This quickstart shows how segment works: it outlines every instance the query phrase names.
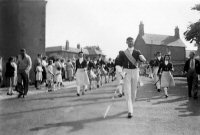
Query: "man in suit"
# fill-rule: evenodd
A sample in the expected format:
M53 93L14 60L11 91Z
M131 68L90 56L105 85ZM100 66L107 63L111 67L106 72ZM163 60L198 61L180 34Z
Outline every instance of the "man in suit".
M128 37L126 40L128 47L125 51L120 51L118 60L116 62L116 70L121 74L126 73L126 76L124 76L124 87L126 98L126 100L128 108L128 118L132 118L133 114L133 102L135 102L136 95L137 91L137 87L139 76L138 62L141 61L141 62L145 62L146 60L139 50L136 50L134 47L134 40L132 37ZM123 71L122 69L123 67Z
M198 92L198 75L200 71L200 63L197 59L193 58L195 57L195 53L194 52L190 52L190 56L189 54L190 59L187 60L184 67L184 73L186 73L188 86L188 96L191 97L192 97L192 93L193 91L193 96L196 100Z
M158 73L159 66L163 63L164 63L164 61L162 57L161 52L157 52L156 55L156 57L153 64L153 72L154 82L156 86L158 92L162 91L161 90L161 85L160 87L161 82L160 77L157 73Z

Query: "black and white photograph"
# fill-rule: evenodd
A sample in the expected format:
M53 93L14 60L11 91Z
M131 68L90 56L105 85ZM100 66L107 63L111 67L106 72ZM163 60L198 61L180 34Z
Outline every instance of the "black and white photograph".
M0 0L0 135L200 135L200 94L199 90L200 78L200 0L194 0Z

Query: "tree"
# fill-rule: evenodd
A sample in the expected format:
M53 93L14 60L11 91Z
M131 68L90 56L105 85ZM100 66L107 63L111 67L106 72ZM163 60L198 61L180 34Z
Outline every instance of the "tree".
M200 18L198 21L189 25L187 29L184 33L185 39L188 41L190 41L190 43L195 42L195 46L197 46L198 50L198 54L200 54L199 50L200 52ZM193 10L195 10L200 11L200 4L195 5L192 9Z

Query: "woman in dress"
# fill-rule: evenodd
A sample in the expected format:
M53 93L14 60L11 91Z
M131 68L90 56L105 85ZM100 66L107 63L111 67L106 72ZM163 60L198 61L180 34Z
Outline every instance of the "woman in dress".
M49 65L47 67L47 84L48 92L54 91L53 90L54 81L53 83L54 79L53 81L54 78L53 67L52 63L53 65L53 60L49 60Z
M66 65L67 78L70 82L71 80L72 82L73 76L74 67L71 61L69 60L71 59L69 59L66 64Z
M57 67L56 74L55 72L56 78L56 83L59 90L62 83L62 70L61 72L62 68L61 67Z
M164 63L163 63L159 66L158 75L161 75L161 87L164 88L165 97L167 98L168 96L168 90L170 86L175 86L175 83L172 75L171 72L171 71L175 70L173 69L173 65L170 61L170 55L165 55L164 58Z
M40 89L41 88L42 76L43 78L42 74L43 70L42 65L41 63L37 63L36 70L36 81L37 85L36 89Z
M47 68L48 64L47 61L47 57L43 57L42 60L42 70L43 68L42 75L42 83L46 84L47 74Z

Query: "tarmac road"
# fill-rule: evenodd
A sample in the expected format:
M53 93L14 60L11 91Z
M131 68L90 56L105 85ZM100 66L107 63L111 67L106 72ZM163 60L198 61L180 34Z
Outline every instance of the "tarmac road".
M127 119L127 109L125 99L125 97L119 98L115 96L114 100L112 99L116 86L114 82L105 85L96 90L88 91L85 95L78 97L76 95L76 89L74 85L51 93L43 92L28 95L25 99L9 98L3 98L0 102L0 135L200 135L200 99L195 100L187 98L187 87L185 78L176 78L176 87L169 89L169 96L166 100L163 91L159 93L156 91L151 79L142 77L143 86L138 89L137 99L134 105L134 115L132 119ZM106 110L111 103L112 105L106 117L104 118Z

